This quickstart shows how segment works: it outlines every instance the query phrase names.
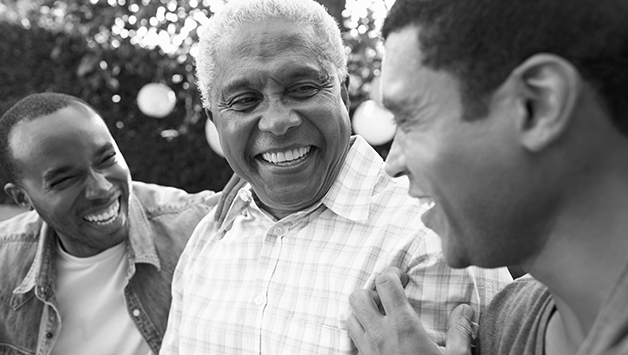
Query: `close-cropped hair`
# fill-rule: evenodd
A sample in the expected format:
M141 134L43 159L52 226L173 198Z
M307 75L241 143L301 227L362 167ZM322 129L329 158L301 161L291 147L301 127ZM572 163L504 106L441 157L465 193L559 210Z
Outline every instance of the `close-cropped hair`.
M204 107L210 108L210 89L215 76L216 59L219 51L230 40L234 33L253 22L280 19L292 21L302 26L310 26L312 31L308 45L314 46L314 51L319 51L324 62L332 64L340 81L347 76L347 61L339 28L333 17L329 15L323 6L313 0L233 0L228 3L221 10L211 17L199 37L198 50L195 56L197 81Z
M49 115L71 105L82 104L92 109L91 106L81 99L69 95L57 93L38 93L27 96L19 101L0 117L0 165L10 182L17 183L19 178L20 171L19 166L13 157L10 145L10 135L14 127L22 122L28 122L44 116Z
M535 54L542 53L554 54L570 62L596 93L598 101L612 119L615 126L624 134L628 134L628 47L628 1L624 0L397 0L391 9L382 29L382 35L385 39L392 33L410 26L420 28L419 40L423 65L434 70L444 70L458 79L467 120L486 116L488 98L518 65Z

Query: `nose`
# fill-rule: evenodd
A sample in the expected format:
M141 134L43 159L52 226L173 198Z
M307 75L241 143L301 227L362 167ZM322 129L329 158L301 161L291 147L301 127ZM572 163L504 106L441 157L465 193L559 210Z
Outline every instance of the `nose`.
M292 128L301 125L302 121L301 117L292 109L288 107L279 100L274 100L268 103L268 108L263 112L258 124L259 129L264 132L269 132L275 135L280 136L285 134Z
M386 173L392 177L399 177L407 174L406 159L404 151L402 147L403 134L397 129L390 149L386 159L385 169Z
M87 178L85 193L86 198L92 200L104 198L108 196L110 192L112 187L112 183L107 180L106 176L98 172L92 172Z

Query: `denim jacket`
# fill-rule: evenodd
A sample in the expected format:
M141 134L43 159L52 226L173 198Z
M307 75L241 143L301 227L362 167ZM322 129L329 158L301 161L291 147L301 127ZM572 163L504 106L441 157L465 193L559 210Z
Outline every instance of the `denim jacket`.
M196 224L208 213L216 200L214 193L207 191L196 194L190 194L178 189L133 181L129 209L130 229L127 244L129 263L127 274L128 283L124 291L128 311L140 332L154 353L158 354L167 323L171 300L171 283L174 269L181 253ZM0 355L17 354L29 354L46 355L50 353L58 336L62 322L55 302L55 262L57 246L57 235L42 220L36 212L30 211L0 223Z

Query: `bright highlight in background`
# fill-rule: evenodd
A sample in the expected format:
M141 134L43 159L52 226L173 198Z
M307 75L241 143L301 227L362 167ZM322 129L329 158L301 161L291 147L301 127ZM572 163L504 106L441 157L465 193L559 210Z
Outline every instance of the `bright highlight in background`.
M211 120L207 119L205 127L205 132L206 138L209 144L213 151L222 157L224 157L224 155L220 142L218 133L216 128L214 124Z
M142 87L139 92L137 98L137 102L141 112L148 116L159 118L165 117L173 111L176 103L176 96L173 90L167 85L160 83L149 83Z
M387 143L393 139L396 129L396 125L394 121L394 116L391 112L380 106L375 100L366 100L359 105L353 114L352 123L353 131L357 134L361 135L367 142L373 146L381 145Z

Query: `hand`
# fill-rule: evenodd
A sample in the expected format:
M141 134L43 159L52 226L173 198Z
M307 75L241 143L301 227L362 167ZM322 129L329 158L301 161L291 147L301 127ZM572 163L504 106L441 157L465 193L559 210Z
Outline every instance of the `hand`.
M219 224L223 222L228 210L231 204L237 195L238 191L246 184L246 180L241 179L238 175L234 174L233 175L224 187L219 199L218 203L216 205L216 212L214 216L214 220Z
M473 315L473 309L465 304L458 305L449 316L446 347L439 347L427 334L418 316L410 304L405 295L403 288L408 282L408 276L397 268L388 267L376 280L376 290L358 290L353 292L350 297L350 304L353 312L346 321L349 334L361 355L373 355L377 354L388 355L416 354L421 355L466 355L471 354L471 322Z

